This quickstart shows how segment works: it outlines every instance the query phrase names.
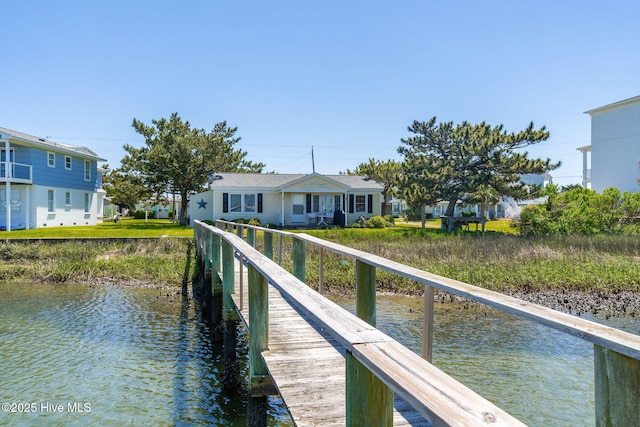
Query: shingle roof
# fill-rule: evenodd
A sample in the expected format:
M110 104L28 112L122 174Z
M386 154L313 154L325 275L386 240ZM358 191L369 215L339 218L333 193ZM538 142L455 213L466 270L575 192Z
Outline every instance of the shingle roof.
M210 188L260 188L277 190L288 185L304 178L313 176L314 174L270 174L220 173L215 175ZM325 177L351 189L368 189L381 190L382 186L373 180L363 176L345 175L327 175L315 174L317 176Z
M73 152L80 155L93 158L98 161L107 161L101 158L94 152L87 147L51 141L44 138L40 138L35 136L20 132L1 127L0 128L0 134L5 134L11 137L40 146L44 146L48 148L62 151Z

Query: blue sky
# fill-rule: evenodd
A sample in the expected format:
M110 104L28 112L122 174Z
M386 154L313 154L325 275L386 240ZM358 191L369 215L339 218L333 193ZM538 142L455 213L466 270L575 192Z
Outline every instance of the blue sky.
M88 146L117 168L124 154L123 145L143 146L144 140L130 127L134 117L148 124L176 112L193 126L210 130L221 120L238 127L239 147L248 152L248 159L265 163L267 171L283 173L311 173L311 150L314 146L316 171L328 175L351 169L370 158L401 160L396 151L413 120L426 120L436 115L439 121L503 124L508 131L519 131L532 122L551 131L550 139L529 149L530 156L563 161L563 167L551 173L559 185L581 182L582 158L576 148L590 143L590 118L584 111L640 94L640 3L636 1L426 1L161 1L25 1L3 4L0 38L0 126L57 141Z

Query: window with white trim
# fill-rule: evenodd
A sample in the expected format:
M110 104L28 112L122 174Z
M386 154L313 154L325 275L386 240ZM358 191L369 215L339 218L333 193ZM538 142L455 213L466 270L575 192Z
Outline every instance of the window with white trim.
M245 194L244 197L244 212L252 213L256 212L256 195L254 194Z
M67 170L71 170L72 168L72 161L71 156L65 156L65 169Z
M48 195L47 193L48 199L47 197L48 205L48 212L53 212L55 211L55 207L54 190L48 190Z
M49 167L55 167L55 153L51 152L47 152L47 163Z
M84 177L85 181L90 181L91 179L91 162L87 160L85 160L84 163Z
M262 193L249 193L245 194L239 193L223 193L223 213L262 213Z
M84 195L84 212L86 213L90 212L90 193L85 192Z
M230 194L229 197L229 212L242 212L242 195L240 194Z
M355 212L358 213L365 213L367 212L367 208L366 203L367 197L364 195L356 195L355 198Z
M66 193L65 191L65 206L71 206L71 192L67 191Z

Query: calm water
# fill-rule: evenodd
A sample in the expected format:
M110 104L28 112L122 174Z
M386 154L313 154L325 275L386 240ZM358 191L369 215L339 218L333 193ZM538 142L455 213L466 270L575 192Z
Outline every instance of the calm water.
M0 284L0 398L2 403L16 403L11 409L22 413L0 411L0 425L21 426L151 425L164 426L244 425L247 394L246 385L236 392L222 392L219 380L224 365L220 346L211 343L208 326L199 321L192 305L178 295L170 296L160 290L103 288L71 285L59 286L19 284ZM246 360L246 345L241 350Z
M12 409L23 413L0 412L0 426L78 426L93 425L222 426L245 425L247 390L245 384L236 392L223 392L219 379L224 365L221 346L211 342L209 327L201 321L193 305L178 295L167 296L164 291L145 289L123 289L74 285L59 286L0 283L0 399L2 403L16 403ZM593 346L582 341L490 309L436 304L434 355L435 365L531 426L594 426L593 404ZM378 327L419 353L421 347L422 299L399 297L379 297ZM269 425L290 425L278 400L271 400ZM608 324L640 334L640 323L626 319L613 319ZM246 360L246 341L239 344L240 357ZM354 301L341 299L340 304L352 310ZM246 377L246 365L241 373Z
M434 316L435 323L433 364L530 426L564 426L571 427L595 425L593 354L593 344L489 308L456 304L436 304ZM392 296L378 297L377 326L382 330L419 354L421 353L422 315L422 299ZM613 318L605 322L600 318L587 318L640 335L640 321L628 318ZM354 304L352 300L341 299L336 302L353 312Z

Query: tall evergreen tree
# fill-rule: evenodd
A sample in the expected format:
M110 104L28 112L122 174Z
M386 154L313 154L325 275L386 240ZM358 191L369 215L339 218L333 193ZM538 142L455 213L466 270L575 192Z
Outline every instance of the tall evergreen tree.
M235 136L237 129L228 127L226 122L217 123L211 132L207 132L203 129L192 128L189 122L181 119L176 112L168 119L152 120L151 127L134 118L132 125L137 132L145 137L146 146L138 148L125 144L124 148L129 154L122 159L122 171L133 174L155 195L160 197L165 193L175 193L181 196L180 224L185 225L187 216L189 196L193 192L201 190L207 183L212 172L261 172L264 165L260 163L254 163L245 160L247 153L233 147L241 139Z
M544 173L559 167L560 163L552 163L550 159L528 159L528 153L519 150L548 139L549 133L544 126L535 130L533 122L525 129L516 133L507 133L502 125L493 127L484 122L474 125L465 121L457 125L452 122L440 123L436 124L436 116L425 122L414 121L407 129L415 135L401 140L404 145L398 148L398 152L404 156L403 172L401 183L402 188L420 188L422 193L431 196L424 199L448 202L445 215L452 216L457 202L483 189L492 189L500 194L518 199L526 197L528 188L520 179L520 174L531 173Z

